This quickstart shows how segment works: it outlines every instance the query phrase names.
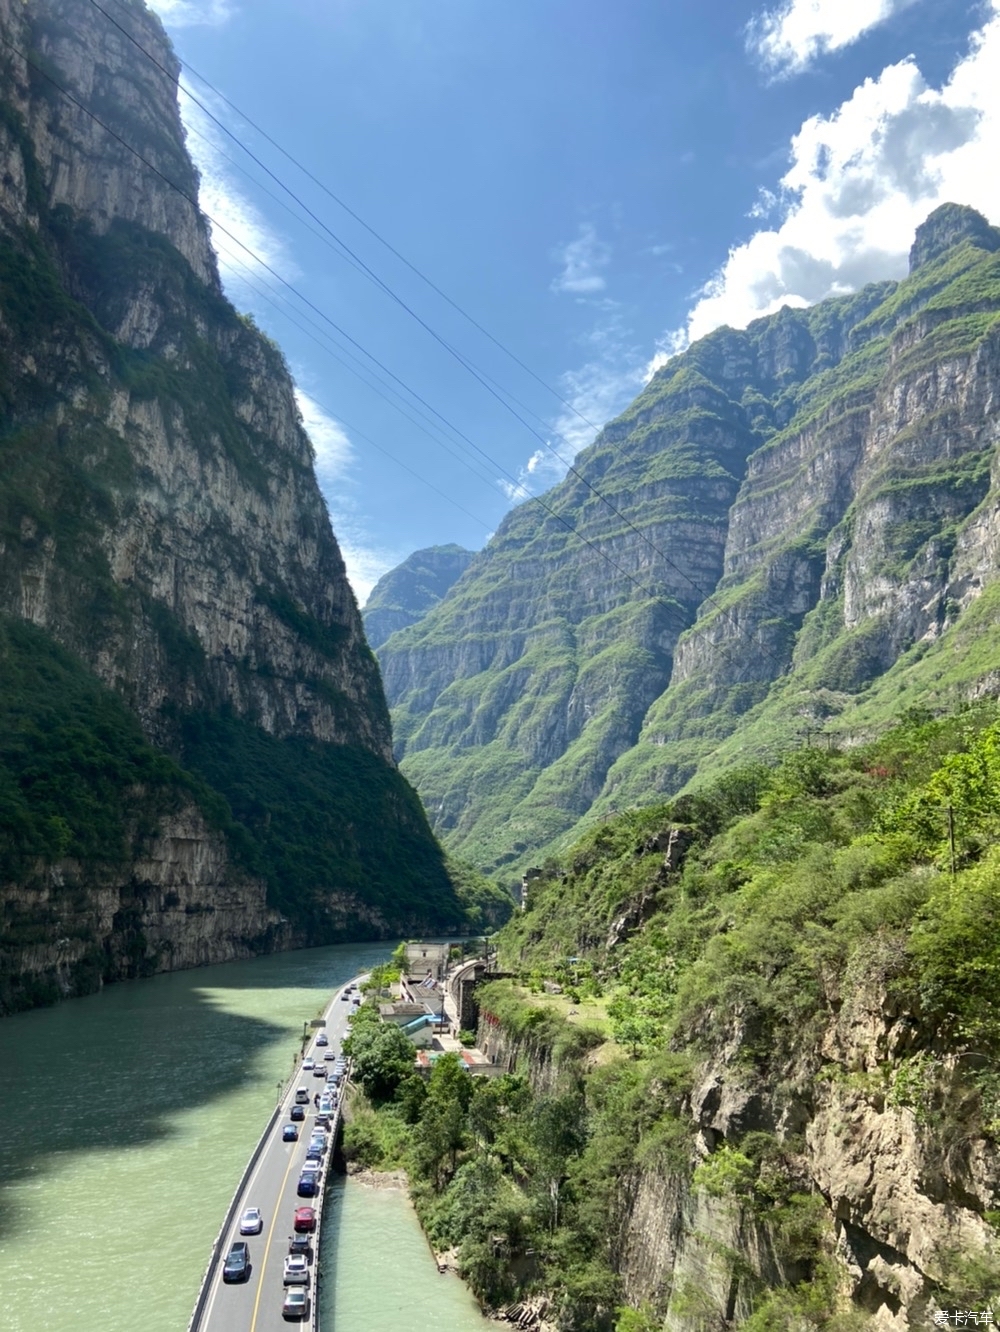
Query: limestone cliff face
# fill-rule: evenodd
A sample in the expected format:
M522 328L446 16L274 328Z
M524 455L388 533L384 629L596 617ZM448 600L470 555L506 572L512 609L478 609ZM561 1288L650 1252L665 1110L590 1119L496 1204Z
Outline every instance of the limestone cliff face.
M455 918L458 910L418 803L393 767L389 718L379 676L313 472L311 451L281 354L222 294L176 104L177 62L157 19L138 2L119 14L134 43L94 8L60 0L0 2L0 273L0 613L40 628L113 691L139 719L147 741L199 774L231 803L239 828L193 852L200 838L144 829L130 874L153 886L142 910L147 965L164 966L347 934L394 931L403 917L426 925ZM107 976L124 974L105 874L82 865ZM40 832L42 861L32 862L27 832L12 857L41 893L62 864L59 838ZM215 912L170 908L157 924L156 887L177 872L193 894L190 904L217 902ZM23 772L15 776L28 823L42 819ZM329 853L290 867L291 838ZM288 797L300 823L273 826L274 800ZM416 858L424 870L404 870L395 906L392 862ZM310 782L308 815L294 795L295 781ZM18 976L18 957L6 956L3 974ZM426 873L426 911L420 907L419 874ZM39 702L36 680L23 715ZM366 818L385 845L376 851ZM238 841L244 867L230 863ZM243 929L234 914L245 895ZM387 848L400 835L410 849ZM15 901L25 883L7 885Z
M956 1057L926 1064L930 1081L911 1098L891 1089L884 1079L886 1062L912 1053L934 1037L897 1012L892 999L876 987L864 987L847 1000L813 1049L804 1050L784 1070L784 1081L763 1083L740 1071L741 1033L733 1031L730 1042L704 1070L689 1107L704 1153L754 1132L772 1134L787 1144L786 1163L802 1188L822 1203L818 1219L837 1274L836 1294L873 1319L875 1328L900 1329L931 1324L955 1255L991 1251L994 1235L984 1218L999 1183L996 1154L981 1136L942 1144L927 1127L928 1106L968 1094L955 1079ZM698 1325L698 1317L745 1318L761 1285L787 1285L803 1279L749 1202L708 1196L683 1177L654 1171L637 1173L627 1181L621 1215L620 1265L630 1303L660 1297L665 1289L675 1292L664 1323L674 1331ZM704 1307L693 1312L684 1297L697 1287Z
M753 1034L738 1028L712 1034L713 1053L701 1067L684 1113L691 1155L669 1167L652 1160L622 1172L608 1224L609 1248L625 1304L658 1309L657 1326L671 1332L726 1328L751 1317L766 1289L795 1287L811 1278L793 1233L785 1233L750 1196L715 1195L692 1178L692 1166L727 1144L737 1148L757 1133L775 1144L786 1181L813 1203L808 1222L813 1243L829 1258L825 1288L816 1296L824 1310L851 1308L870 1328L890 1332L929 1326L954 1275L955 1256L992 1252L995 1234L985 1217L1000 1185L1000 1172L993 1144L979 1134L940 1136L929 1126L944 1105L954 1111L970 1093L957 1074L961 1056L927 1057L936 1036L904 1013L883 985L862 983L854 992L829 994L834 1009L815 1042L803 1041L795 1055L764 1076L754 1072ZM538 1097L557 1094L579 1078L579 1069L565 1070L551 1052L482 1022L477 1040L497 1063L526 1077ZM887 1067L924 1050L918 1079L904 1092L886 1078Z
M440 601L468 568L474 557L473 553L453 544L416 551L401 564L382 577L373 589L363 610L362 615L369 644L376 650L395 632L417 622Z
M111 463L111 450L125 442L130 483L111 492L112 518L94 538L95 553L126 598L157 603L153 618L133 604L126 624L95 641L89 616L72 634L71 644L110 683L127 690L152 734L168 697L176 704L175 678L152 620L166 612L199 645L206 662L201 681L187 680L187 704L227 702L277 735L298 731L326 739L357 739L387 758L390 750L388 719L380 705L377 675L311 467L312 456L280 354L224 302L204 220L186 196L196 197L197 178L185 152L174 83L98 13L55 1L8 9L6 32L109 130L9 51L10 110L24 121L26 140L7 125L0 213L14 246L18 228L37 238L58 219L51 258L62 267L69 293L93 317L106 337L80 335L68 357L61 330L38 322L27 339L6 320L7 379L21 384L8 425L48 426L65 437L87 430L95 437L87 463ZM71 555L28 518L18 551L3 566L4 602L40 626L58 626L61 640L79 615L79 588L63 576ZM166 69L178 69L158 21L138 5L124 20ZM295 616L315 621L315 640L337 638L335 651L309 642ZM344 698L342 713L324 695L332 691ZM39 421L38 399L53 404ZM134 354L121 374L122 348ZM142 160L113 136L135 146Z
M1000 664L986 646L997 551L995 480L1000 368L1000 232L971 210L945 204L918 231L908 277L806 310L786 309L739 332L721 328L661 369L638 400L577 459L589 487L572 477L545 496L565 527L532 503L513 511L458 585L421 621L381 646L380 657L403 763L449 844L484 867L522 866L579 820L656 798L742 755L772 748L818 726L857 731L889 715L903 686L909 703L954 699L988 688Z

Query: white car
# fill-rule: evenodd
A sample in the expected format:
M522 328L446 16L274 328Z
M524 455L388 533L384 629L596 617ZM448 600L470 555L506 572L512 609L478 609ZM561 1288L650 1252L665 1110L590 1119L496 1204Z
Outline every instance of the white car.
M331 1049L327 1049L323 1057L325 1061L331 1061L338 1058L336 1051Z
M313 1070L315 1066L314 1058L308 1057L302 1062L302 1071L305 1072Z
M262 1233L263 1225L261 1210L255 1207L248 1207L242 1213L239 1225L239 1234L244 1235L254 1235Z
M284 1260L283 1284L288 1285L308 1285L310 1278L309 1265L305 1254L295 1253L289 1253Z
M322 1032L316 1037L316 1045L319 1047L326 1047L329 1043L327 1035Z

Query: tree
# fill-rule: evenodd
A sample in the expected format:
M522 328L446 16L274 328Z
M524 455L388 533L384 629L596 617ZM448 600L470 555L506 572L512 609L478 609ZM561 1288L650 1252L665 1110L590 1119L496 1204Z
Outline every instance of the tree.
M584 1139L582 1127L584 1108L581 1097L576 1092L561 1096L543 1098L535 1104L531 1122L531 1142L536 1160L536 1175L548 1199L550 1210L550 1229L555 1232L559 1224L560 1196L568 1159L580 1152Z
M353 1061L353 1074L370 1100L376 1103L392 1100L400 1084L414 1071L414 1047L396 1025L367 1022L353 1028L350 1036L343 1046Z
M644 1011L635 997L625 993L620 993L609 1003L607 1011L612 1025L613 1036L617 1042L630 1048L633 1058L637 1058L644 1048L655 1040L660 1028L656 1021Z
M443 1168L447 1162L449 1174L454 1174L458 1161L458 1154L467 1140L466 1113L473 1096L472 1080L458 1054L448 1053L438 1059L432 1070L426 1099L421 1110L421 1118L414 1137L415 1156L422 1173L433 1179L436 1190L440 1191L445 1182Z

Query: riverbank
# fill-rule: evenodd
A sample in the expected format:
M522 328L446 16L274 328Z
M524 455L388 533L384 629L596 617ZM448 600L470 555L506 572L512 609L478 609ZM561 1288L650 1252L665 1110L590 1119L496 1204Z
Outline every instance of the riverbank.
M419 1218L409 1193L409 1180L404 1169L384 1170L374 1169L354 1163L347 1163L346 1174L360 1187L378 1190L393 1189L403 1194L419 1223ZM451 1273L460 1276L457 1248L437 1250L422 1227L422 1232L439 1273Z
M548 1322L546 1316L550 1311L550 1302L542 1296L535 1300L527 1300L487 1313L479 1311L483 1323L517 1328L532 1332L554 1332L554 1324ZM403 1201L415 1224L421 1225L409 1194L409 1185L405 1170L399 1169L382 1171L355 1165L348 1165L347 1177L352 1188L368 1190L382 1194L390 1192ZM436 1250L421 1227L420 1232L426 1243L438 1274L460 1282L457 1249ZM461 1283L471 1299L471 1292Z
M380 1180L381 1171L347 1175L332 1181L327 1194L322 1259L325 1271L335 1273L334 1280L323 1290L322 1326L363 1328L367 1332L486 1332L493 1325L481 1312L469 1289L454 1272L439 1272L409 1197L403 1172L390 1171Z

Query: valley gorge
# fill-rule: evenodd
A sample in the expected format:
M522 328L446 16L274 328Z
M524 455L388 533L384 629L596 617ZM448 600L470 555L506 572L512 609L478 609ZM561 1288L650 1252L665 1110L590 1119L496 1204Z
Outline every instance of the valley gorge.
M83 0L0 0L0 1015L168 971L330 943L497 930L449 1052L418 1066L400 1030L386 1037L373 984L349 1041L395 1044L388 1072L358 1060L344 1150L362 1168L403 1170L428 1240L496 1318L535 1332L898 1332L940 1325L942 1310L1000 1310L1000 639L999 635L1000 228L968 207L943 204L916 231L907 277L712 333L666 363L543 499L512 508L482 551L431 545L383 577L360 612L315 474L316 461L282 352L224 295L176 100L180 66L159 20L138 0L122 5L120 30ZM227 1114L271 1110L305 975L311 1006L376 956L365 948L349 959L262 958L252 1013L235 977L226 1003L193 976L185 1026L175 1026L174 975L144 987L156 1026L109 1006L130 1033L155 1031L170 1059L154 1063L131 1036L146 1148L169 1146L186 1185L210 1101L219 1143L228 1150ZM110 1099L129 1110L114 1021L107 1035ZM103 1103L91 1144L133 1164ZM490 1076L468 1076L473 1044Z
M314 474L312 453L282 355L223 295L177 108L177 63L159 21L140 4L127 6L119 30L93 7L67 0L0 1L0 458L0 658L3 948L0 957L0 1007L15 1008L93 988L104 981L301 945L459 925L464 915L418 800L395 768L382 687Z
M1000 664L995 646L997 393L1000 370L1000 231L971 209L944 204L922 225L913 243L910 275L805 309L786 308L739 331L720 328L662 367L631 406L578 455L573 472L544 497L551 514L530 500L512 511L460 581L418 621L378 647L402 767L421 793L435 828L454 852L509 880L586 823L706 779L749 754L770 758L810 734L865 737L907 706L947 707L993 687Z

